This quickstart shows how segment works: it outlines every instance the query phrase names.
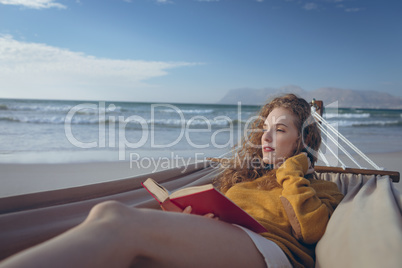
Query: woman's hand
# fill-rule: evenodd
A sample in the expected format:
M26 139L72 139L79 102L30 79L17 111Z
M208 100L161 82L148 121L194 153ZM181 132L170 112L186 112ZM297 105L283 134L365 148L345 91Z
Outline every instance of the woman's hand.
M191 206L187 206L182 212L182 213L187 214L191 214L192 208ZM209 218L219 220L219 218L218 217L214 217L216 216L212 213L208 213L203 216Z

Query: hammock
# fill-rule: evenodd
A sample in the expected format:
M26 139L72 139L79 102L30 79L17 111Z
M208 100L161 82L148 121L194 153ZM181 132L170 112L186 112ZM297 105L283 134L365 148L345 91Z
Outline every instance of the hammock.
M333 214L330 220L324 235L317 245L316 250L316 267L399 267L402 263L402 195L396 190L391 181L390 175L395 182L399 181L399 173L374 170L366 170L324 167L316 167L317 176L321 179L335 182L345 197ZM215 158L208 161L195 163L184 169L180 167L147 175L90 185L3 198L0 198L0 260L27 248L47 240L77 225L85 219L90 209L97 203L108 200L116 200L130 206L137 207L159 209L159 205L146 191L140 184L150 176L170 190L209 183L219 174L220 170Z

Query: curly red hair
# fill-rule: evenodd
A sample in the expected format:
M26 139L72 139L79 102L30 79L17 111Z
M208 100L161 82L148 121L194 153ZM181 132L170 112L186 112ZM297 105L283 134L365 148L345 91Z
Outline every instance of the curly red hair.
M247 130L249 133L246 138L242 140L241 147L235 150L234 156L225 163L221 165L224 169L217 181L222 192L225 192L236 183L255 180L257 178L264 176L266 177L263 187L268 189L280 186L276 181L274 170L267 170L264 166L262 160L261 138L263 134L262 130L264 122L271 111L276 108L284 108L289 110L295 117L295 125L299 132L299 137L297 146L293 155L299 154L303 151L307 153L313 165L317 160L317 153L321 143L321 135L317 124L311 115L311 106L307 101L291 93L275 98L262 107L255 119Z

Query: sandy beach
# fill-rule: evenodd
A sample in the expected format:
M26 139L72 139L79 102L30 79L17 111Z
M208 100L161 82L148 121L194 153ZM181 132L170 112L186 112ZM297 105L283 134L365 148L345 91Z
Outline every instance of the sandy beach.
M3 197L45 191L74 187L128 178L134 177L139 175L148 174L180 166L184 171L187 166L179 164L174 161L155 162L145 161L141 163L124 161L120 162L109 162L55 163L33 164L10 163L4 164L0 164L1 176L0 181L1 185L0 192L0 198ZM194 163L194 159L189 158L184 161L188 164Z
M1 176L0 181L1 185L0 192L0 197L10 196L73 187L133 177L140 175L147 174L183 165L174 162L166 163L149 162L140 164L138 163L131 163L127 161L121 162L101 162L53 164L0 164ZM368 156L378 165L388 171L397 171L402 173L402 151L398 152L369 154ZM399 191L402 192L402 183L393 183ZM195 162L189 158L188 163Z

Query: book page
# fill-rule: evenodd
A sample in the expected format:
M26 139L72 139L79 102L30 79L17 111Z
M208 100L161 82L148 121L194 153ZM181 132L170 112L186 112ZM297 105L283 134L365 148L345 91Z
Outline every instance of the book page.
M144 183L143 181L143 185L158 201L162 203L163 202L168 198L169 194L169 192L161 185L157 183L157 182L150 178L148 178Z
M170 195L170 198L175 198L192 194L205 191L214 188L212 184L208 184L208 185L197 186L189 187L178 190L174 192Z

